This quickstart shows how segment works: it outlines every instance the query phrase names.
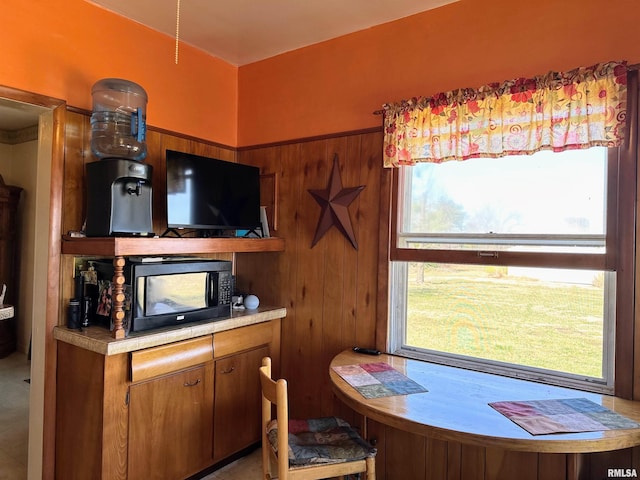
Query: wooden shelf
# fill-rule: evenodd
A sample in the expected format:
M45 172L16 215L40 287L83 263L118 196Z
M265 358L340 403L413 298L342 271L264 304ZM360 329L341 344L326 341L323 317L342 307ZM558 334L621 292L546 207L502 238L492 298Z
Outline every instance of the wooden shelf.
M148 256L159 255L178 255L224 253L275 252L284 251L284 239L275 237L265 238L169 238L113 237L102 237L78 238L64 235L61 250L63 254L80 255L119 256L144 255Z

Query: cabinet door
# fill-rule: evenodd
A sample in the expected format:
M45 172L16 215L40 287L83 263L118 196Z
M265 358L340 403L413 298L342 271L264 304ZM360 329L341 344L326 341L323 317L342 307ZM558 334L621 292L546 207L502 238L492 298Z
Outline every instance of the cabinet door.
M262 358L269 355L269 348L265 346L215 361L215 403L214 426L214 460L218 461L261 440L261 393L258 370L261 365Z
M213 389L211 383L213 372L212 362L204 365L130 386L129 438L128 455L128 480L161 480L183 479L211 465L212 434Z

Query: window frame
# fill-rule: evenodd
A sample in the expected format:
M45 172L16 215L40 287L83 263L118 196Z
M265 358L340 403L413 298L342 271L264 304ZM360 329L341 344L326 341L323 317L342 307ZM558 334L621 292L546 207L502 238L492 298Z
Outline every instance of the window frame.
M392 353L411 357L411 353L403 350L395 352L390 348L397 343L397 336L401 334L393 326L390 317L395 314L391 296L391 288L398 283L397 273L393 267L393 262L428 262L474 264L481 265L572 268L602 270L615 272L616 290L615 301L616 309L614 325L609 350L613 354L612 393L623 398L633 398L634 354L635 266L636 222L637 134L638 117L637 94L638 88L637 71L631 71L629 77L626 140L621 147L609 149L607 181L607 247L605 253L578 253L554 252L542 254L535 252L501 252L498 256L482 250L447 250L402 248L398 246L399 204L400 195L404 193L400 178L400 168L392 169L388 195L389 228L385 233L388 247L384 271L390 284L385 299L387 307L386 329L386 349ZM556 383L560 385L572 386L573 381L562 375ZM517 377L513 372L497 367L494 372ZM552 374L543 379L549 383L554 382ZM582 388L589 389L583 382Z
M603 379L566 372L557 371L520 364L515 364L489 359L472 357L454 353L421 348L405 344L403 340L407 337L407 326L406 309L400 308L399 302L394 302L394 296L403 294L403 299L407 298L407 283L402 279L407 277L408 262L393 262L391 266L391 274L394 278L391 295L392 309L390 317L389 342L389 349L393 354L426 361L488 373L490 373L560 386L580 389L605 394L613 394L615 375L614 366L615 344L615 297L609 297L609 301L605 300L606 317L611 328L603 333ZM605 296L607 296L606 290L615 286L615 272L605 272L612 276L605 283Z
M405 197L404 184L401 176L408 167L400 167L394 170L391 216L391 241L390 258L394 261L412 261L507 266L575 268L614 271L617 265L618 235L619 188L618 183L621 174L620 149L611 147L608 151L607 166L607 191L606 206L607 212L606 251L601 253L541 252L507 251L477 250L417 249L399 247L400 237L399 226L402 221L402 207L399 200L401 196ZM481 234L473 237L480 238Z

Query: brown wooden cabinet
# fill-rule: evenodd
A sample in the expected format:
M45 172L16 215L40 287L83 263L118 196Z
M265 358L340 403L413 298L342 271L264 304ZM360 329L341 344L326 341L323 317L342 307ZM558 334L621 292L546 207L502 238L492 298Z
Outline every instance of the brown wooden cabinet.
M5 303L10 304L14 304L17 297L15 293L18 286L15 280L15 255L17 252L16 246L17 238L17 208L22 188L15 186L11 186L5 185L4 180L0 174L0 284L7 284L8 290L5 299Z
M198 472L211 464L213 403L212 370L212 362L194 368L163 376L130 387L128 458L128 480L165 479L182 479Z
M132 480L145 479L182 480L260 440L260 394L257 371L263 356L271 355L275 366L279 364L281 319L286 313L286 309L261 307L259 311L235 314L230 319L197 326L163 332L134 335L128 338L113 338L106 329L90 327L82 332L66 330L64 317L53 331L58 343L56 418L56 478L67 480ZM92 238L63 237L63 271L72 272L75 256L99 256L121 258L132 255L215 254L274 251L284 250L284 240L275 238L262 239ZM72 275L68 274L62 289L62 300L65 304L73 293Z
M213 452L214 461L219 461L255 443L260 441L261 407L260 397L261 393L259 379L257 373L263 357L270 355L270 347L264 346L215 361L214 447Z
M214 421L214 442L213 455L215 463L251 445L259 442L261 437L260 427L261 421L261 393L258 374L258 369L264 356L272 356L275 366L279 363L280 327L278 319L276 324L261 323L240 329L230 330L214 335L215 377Z
M280 317L248 325L246 317L238 317L239 326L210 334L121 353L107 354L91 351L87 333L73 332L58 326L58 335L70 341L77 337L79 346L60 340L58 346L56 441L56 478L68 480L80 479L129 480L149 479L182 480L260 441L260 394L257 371L263 356L270 355L278 365L280 346ZM111 346L116 342L144 343L140 338L118 341L109 338L106 330L98 334Z
M14 306L17 298L18 283L16 273L17 235L17 208L22 188L14 186L6 186L1 175L0 178L0 292L3 284L7 284L7 293L3 303ZM5 357L15 350L16 346L15 319L11 316L0 320L0 358Z

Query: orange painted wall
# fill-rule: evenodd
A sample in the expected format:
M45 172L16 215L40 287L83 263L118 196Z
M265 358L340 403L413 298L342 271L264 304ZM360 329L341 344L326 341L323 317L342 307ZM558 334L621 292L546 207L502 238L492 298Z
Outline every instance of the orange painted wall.
M139 83L148 93L147 124L232 146L237 145L237 67L183 44L180 49L178 66L174 58L175 44L173 39L141 25L127 20L82 0L3 0L0 18L0 41L2 56L0 63L0 84L65 100L71 106L91 110L91 87L99 78L118 77Z
M380 117L371 114L385 102L462 87L474 87L489 82L565 69L621 58L633 63L640 62L640 3L636 0L538 0L534 3L505 0L464 0L423 13L238 68L181 43L179 65L174 64L174 39L99 8L83 0L4 0L0 24L0 44L3 48L0 66L0 84L66 100L70 106L91 109L91 87L98 79L111 76L126 78L142 85L149 92L148 124L231 146L246 146L380 126Z
M239 69L239 147L379 126L382 118L371 114L384 103L421 95L427 95L462 87L475 87L491 82L590 65L601 61L626 59L631 63L640 62L640 0L537 0L533 2L506 0L463 0L437 9L244 66Z

